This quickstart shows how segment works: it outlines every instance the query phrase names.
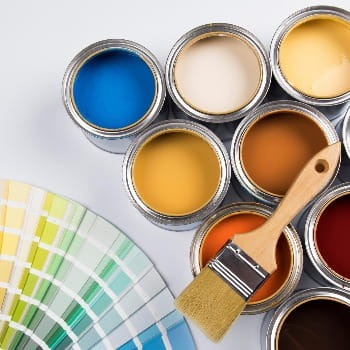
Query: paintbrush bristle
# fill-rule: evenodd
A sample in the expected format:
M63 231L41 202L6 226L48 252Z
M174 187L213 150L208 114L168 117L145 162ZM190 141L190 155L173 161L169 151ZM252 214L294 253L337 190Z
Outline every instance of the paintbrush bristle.
M209 267L205 267L193 281L175 300L176 308L187 317L191 320L195 322L212 341L217 342L222 338L233 322L240 314L247 303L243 297L235 291L213 271Z

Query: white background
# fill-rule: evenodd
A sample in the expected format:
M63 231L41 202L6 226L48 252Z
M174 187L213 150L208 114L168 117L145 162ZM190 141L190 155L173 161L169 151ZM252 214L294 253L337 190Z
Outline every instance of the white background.
M123 156L106 153L91 145L69 118L61 101L61 82L66 67L75 54L88 45L96 41L108 38L123 38L133 40L145 46L153 52L164 66L168 52L177 39L187 31L198 25L210 22L226 22L243 26L257 35L267 48L274 32L283 19L296 10L319 2L302 0L284 1L280 0L202 1L179 0L173 1L149 0L136 2L132 0L96 1L81 0L39 1L0 0L0 36L1 40L0 69L0 177L21 180L53 191L82 203L92 210L107 218L121 228L140 246L153 261L176 296L191 279L189 260L189 248L194 231L180 232L167 231L156 227L143 218L130 203L124 190L121 173ZM260 350L260 327L263 315L240 317L221 344L213 344L191 325L195 341L199 350L225 349L246 350ZM350 9L350 0L321 2L322 3Z

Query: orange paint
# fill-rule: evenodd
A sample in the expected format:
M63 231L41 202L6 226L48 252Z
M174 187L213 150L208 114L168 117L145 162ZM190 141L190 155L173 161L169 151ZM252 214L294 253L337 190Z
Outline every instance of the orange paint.
M233 213L223 218L214 224L207 232L201 246L200 255L200 266L202 267L213 258L227 241L229 239L236 233L241 233L248 232L262 225L266 220L266 218L256 213ZM277 264L278 268L266 281L254 295L250 301L250 304L262 302L276 294L285 284L290 274L292 262L291 249L286 238L283 234L278 242L276 253Z

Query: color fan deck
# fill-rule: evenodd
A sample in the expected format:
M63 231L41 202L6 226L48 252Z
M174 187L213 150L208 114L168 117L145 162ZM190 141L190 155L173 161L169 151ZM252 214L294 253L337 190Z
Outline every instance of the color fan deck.
M172 296L165 283L147 256L125 235L109 222L77 203L36 187L13 181L0 181L0 306L0 349L40 348L45 349L136 349L195 349L188 327L182 316L174 310Z

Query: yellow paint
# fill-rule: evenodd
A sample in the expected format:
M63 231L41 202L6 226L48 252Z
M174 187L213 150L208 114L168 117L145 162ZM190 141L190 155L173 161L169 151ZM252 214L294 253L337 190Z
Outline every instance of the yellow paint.
M6 212L6 217L5 226L9 228L16 229L20 230L22 227L25 213L25 209L24 208L20 208L10 207L8 205Z
M4 238L2 247L1 251L1 255L15 256L16 254L17 249L20 236L15 234L8 233L4 233Z
M1 282L8 282L10 277L11 272L12 270L13 262L2 260L4 261L0 261L1 275Z
M7 180L1 180L0 183L0 196L3 201L0 205L0 253L3 242L3 236L4 234L3 229L6 217L6 210L8 193L9 181Z
M0 260L0 282L4 283L8 283L10 279L10 278L14 263L12 261ZM2 306L6 293L6 288L4 294L2 291L0 294L0 307Z
M137 153L135 157L132 170L133 182L140 198L146 205L155 211L166 215L181 216L195 212L204 207L214 196L218 188L221 174L220 165L216 152L205 139L195 133L183 130L174 130L157 134L146 142Z
M59 197L55 197L50 208L50 216L54 217L58 219L63 219L68 207L69 201L63 198Z
M342 95L350 90L350 23L333 16L318 15L310 18L296 25L286 34L281 43L279 51L279 64L282 73L285 78L295 89L308 96L319 98L330 98Z
M46 243L44 244L52 245L56 237L58 231L60 227L56 224L50 222L46 222L45 229L41 236L41 242Z
M8 200L10 201L14 201L26 203L28 200L31 187L31 186L27 184L14 181L10 181L9 188L9 193Z

